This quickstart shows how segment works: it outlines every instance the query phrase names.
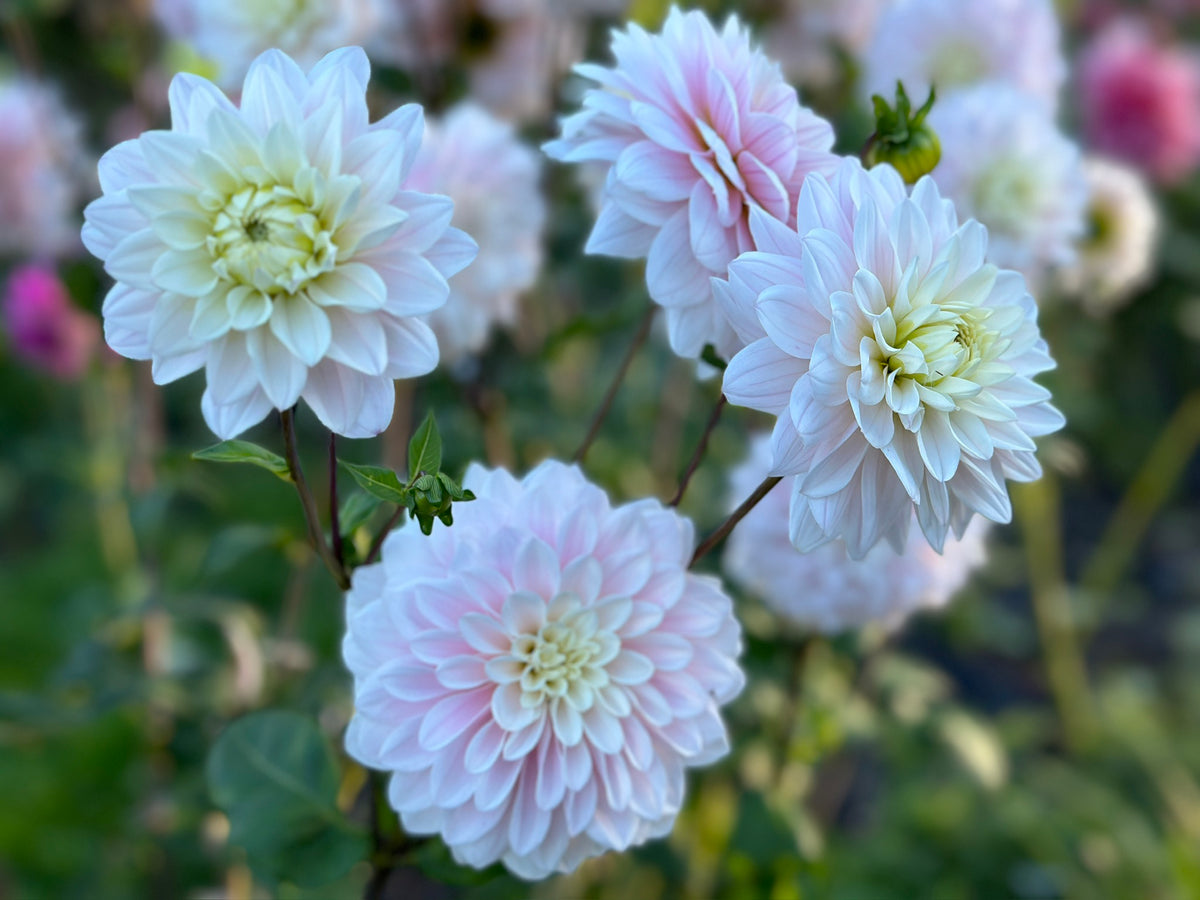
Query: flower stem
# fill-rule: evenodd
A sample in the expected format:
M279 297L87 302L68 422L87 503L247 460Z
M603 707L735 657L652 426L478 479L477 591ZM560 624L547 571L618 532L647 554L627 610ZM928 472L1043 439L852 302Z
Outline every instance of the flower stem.
M365 558L363 564L368 565L376 561L387 537L400 520L405 512L405 507L399 506L382 528L373 541Z
M1086 749L1095 734L1095 713L1089 686L1085 660L1072 614L1070 595L1064 574L1061 535L1061 499L1057 480L1046 474L1039 482L1023 485L1013 491L1014 508L1022 530L1028 564L1032 607L1044 657L1047 679L1062 725L1065 743L1072 752Z
M331 431L329 437L329 457L328 461L329 473L329 487L332 551L338 565L345 569L343 545L339 519L339 504L337 486L337 472L336 435Z
M689 567L693 566L726 538L731 531L782 479L780 476L768 476L754 491L725 521L717 530L702 542L693 555Z
M721 394L713 409L708 421L691 459L681 479L677 492L668 505L676 508L682 500L693 476L700 464L706 452L711 436L717 425L727 402L725 395Z
M334 554L325 538L315 499L307 483L301 465L298 452L295 431L294 408L281 411L280 417L284 440L285 456L291 476L300 499L309 535L310 542L329 570L340 588L344 591L350 587L350 580L345 568Z
M1080 587L1089 594L1097 597L1111 592L1132 560L1150 524L1177 484L1200 443L1200 390L1195 390L1184 399L1156 441L1145 462L1125 493L1081 575Z
M657 308L653 305L647 311L619 368L603 399L600 407L594 417L586 437L574 455L573 461L579 463L583 462L603 423L610 411L616 395L637 353L647 339Z

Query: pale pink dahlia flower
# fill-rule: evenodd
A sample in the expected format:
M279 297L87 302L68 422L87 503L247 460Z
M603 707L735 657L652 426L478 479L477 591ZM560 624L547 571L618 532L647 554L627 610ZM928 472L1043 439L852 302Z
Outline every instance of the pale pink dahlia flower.
M738 694L745 679L737 664L741 633L717 579L687 572L693 543L691 522L649 499L613 509L604 491L588 483L578 469L548 460L520 481L503 471L471 466L464 482L479 498L456 513L455 525L425 538L411 521L387 538L381 563L356 570L350 593L344 655L355 681L355 713L346 735L347 751L363 764L392 773L389 796L409 833L439 833L461 863L483 868L499 859L521 878L535 879L575 869L584 859L665 835L682 806L686 768L711 763L729 750L718 707Z
M948 538L941 554L933 550L916 529L911 531L901 554L884 544L874 546L861 561L851 559L840 542L831 542L805 554L794 548L789 537L789 500L793 479L787 478L758 504L729 536L721 564L731 580L759 597L786 622L799 629L835 633L875 623L892 630L918 611L944 607L967 582L972 572L986 562L986 537L991 525L985 519L973 519L960 540ZM767 473L771 464L770 441L765 437L754 441L750 458L731 472L731 498L735 504L749 495Z
M754 246L749 224L750 209L758 209L783 222L795 222L795 199L808 172L830 173L836 164L831 125L800 104L795 90L784 81L778 67L751 44L749 32L732 16L719 33L702 13L672 9L660 35L650 35L636 25L613 35L614 69L583 63L575 71L599 84L585 93L582 111L562 121L562 138L546 145L547 154L565 162L608 165L604 203L587 245L587 252L647 260L646 279L650 297L666 308L669 337L674 352L695 358L709 342L728 357L743 345L713 300L710 277L724 277L730 260Z
M427 121L425 137L409 178L410 188L449 196L455 202L453 224L475 237L480 252L472 265L453 280L448 304L432 313L427 320L437 336L443 364L452 365L482 350L495 324L515 325L520 295L536 281L543 257L542 232L547 212L540 185L542 162L540 155L519 140L512 126L499 120L470 101L453 108L441 122Z
M414 104L369 124L365 95L370 67L361 49L351 47L326 56L307 76L286 54L270 50L255 60L245 82L239 109L207 80L180 74L171 84L172 131L150 131L109 151L100 162L101 197L85 209L84 243L117 282L103 304L106 340L115 351L133 359L152 359L155 382L164 384L204 367L208 379L201 410L215 434L229 439L262 419L272 409L286 410L303 397L327 427L349 437L365 437L381 432L391 420L395 379L427 374L439 361L435 336L420 317L445 304L449 289L446 278L466 266L476 253L472 239L449 225L454 205L449 198L412 191L404 184L423 135L423 115Z
M1195 52L1160 44L1140 22L1119 19L1099 33L1080 55L1078 80L1084 131L1089 145L1096 151L1134 165L1161 182L1173 183L1187 176L1200 165L1200 59Z
M18 267L10 274L4 298L1 317L15 355L31 365L63 380L72 380L82 376L94 355L100 337L98 319L74 307L63 283L52 269L36 265Z
M55 89L44 83L22 78L0 83L0 254L17 254L39 260L79 253L79 207L89 180L85 172L91 165L82 147L82 129L79 120L64 107Z
M731 402L775 414L772 475L794 475L789 532L795 546L808 551L832 539L843 539L851 558L860 558L884 538L898 551L904 546L913 513L930 544L940 551L951 527L960 538L974 513L1000 523L1012 517L1005 478L1028 482L1041 476L1032 438L1058 430L1064 420L1032 377L1055 366L1037 326L1037 306L1020 274L987 263L987 230L975 220L960 225L954 209L927 176L909 194L896 170L884 165L865 172L855 160L846 160L832 179L809 177L801 194L798 232L761 213L751 217L759 252L744 255L730 266L730 281L717 292L732 309L753 309L758 320L741 326L767 332L734 357L725 373L724 392Z
M1053 113L1068 70L1062 53L1059 23L1051 0L895 0L877 20L874 39L863 55L865 93L893 97L897 80L902 80L910 97L920 103L933 85L943 97L955 90L989 81L1001 81L1025 93L1034 102Z

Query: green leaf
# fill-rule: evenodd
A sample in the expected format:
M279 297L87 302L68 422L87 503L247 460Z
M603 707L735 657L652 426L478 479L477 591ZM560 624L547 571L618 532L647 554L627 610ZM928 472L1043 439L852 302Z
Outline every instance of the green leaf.
M382 500L406 506L409 498L408 488L400 482L396 473L385 467L354 464L339 459L340 465L351 474L359 486L368 493Z
M444 472L439 472L437 477L445 491L454 501L464 501L466 497L462 487L452 478Z
M226 463L247 463L270 471L285 481L291 482L291 476L286 462L284 458L253 443L240 440L228 440L198 451L192 454L192 459Z
M257 877L272 882L284 880L303 886L319 886L341 877L367 855L368 843L362 830L350 825L336 806L339 775L330 746L312 719L294 712L269 710L245 716L226 728L214 745L207 760L207 779L211 797L230 819L230 842L243 848Z
M344 536L350 536L359 528L364 525L379 506L382 499L364 491L355 491L342 504L339 511L339 526Z
M431 410L427 415L421 425L413 435L409 445L409 482L414 482L420 472L435 474L440 470L442 459L442 439Z
M434 521L434 517L428 514L418 513L416 517L418 521L420 529L424 535L428 536L432 533Z

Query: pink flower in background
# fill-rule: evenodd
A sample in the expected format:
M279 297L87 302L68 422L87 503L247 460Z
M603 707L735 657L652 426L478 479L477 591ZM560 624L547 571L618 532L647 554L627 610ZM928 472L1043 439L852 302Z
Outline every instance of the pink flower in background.
M72 380L83 374L92 358L100 336L99 324L96 319L73 306L65 288L53 270L41 266L29 265L14 270L9 277L3 304L3 322L14 353L29 364L63 380Z
M1200 163L1200 59L1190 51L1158 43L1143 25L1131 20L1119 20L1103 29L1081 55L1079 65L1079 89L1085 134L1093 149L1138 167L1159 181L1170 183L1189 175Z
M454 108L439 122L427 121L425 136L408 180L409 189L449 196L454 202L453 224L474 237L480 247L475 262L452 281L448 304L430 314L428 321L437 336L443 365L452 365L484 348L494 324L515 325L520 294L535 283L542 261L542 233L546 212L540 186L542 157L518 139L512 126L499 120L469 101Z
M80 247L78 206L89 180L89 163L81 143L81 124L64 107L50 86L24 78L0 84L0 254L11 253L38 258L56 257L75 252Z
M354 677L355 713L346 735L347 752L365 765L392 773L389 796L409 834L439 833L461 863L481 868L499 860L528 880L572 870L589 857L643 843L669 832L683 803L686 768L710 763L728 753L728 739L717 707L739 694L745 679L737 663L741 635L729 599L716 579L687 572L694 541L692 523L652 499L617 507L575 467L548 460L520 481L503 471L471 466L463 483L479 497L456 512L454 527L423 536L412 520L387 538L381 563L357 569L348 602L345 660Z
M801 105L794 89L784 81L778 67L751 44L749 32L732 16L719 33L702 13L672 10L660 35L650 35L635 24L613 36L614 69L584 63L577 72L599 84L584 95L583 110L562 121L562 138L546 145L546 153L563 162L608 166L604 203L587 245L587 252L646 259L646 280L651 299L666 308L671 348L681 356L696 357L709 342L728 357L744 345L713 299L710 278L725 276L729 262L754 246L749 225L750 210L758 209L783 222L795 222L795 201L807 173L832 173L838 158L830 153L834 137L831 125Z
M806 554L797 550L789 540L789 497L795 479L788 477L759 503L730 535L721 563L731 580L758 596L785 621L799 628L834 633L874 623L895 629L917 611L945 606L967 582L972 571L986 562L986 539L991 523L975 518L960 539L949 537L940 555L929 546L917 529L912 529L901 553L888 546L877 545L862 560L851 560L841 542L828 543ZM754 441L750 457L730 474L731 500L738 503L752 492L771 467L770 439L764 436Z

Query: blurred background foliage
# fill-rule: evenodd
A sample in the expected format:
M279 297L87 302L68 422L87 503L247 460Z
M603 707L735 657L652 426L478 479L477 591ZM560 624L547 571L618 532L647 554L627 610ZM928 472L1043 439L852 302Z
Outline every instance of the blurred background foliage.
M1043 327L1060 366L1048 379L1069 426L1044 446L1047 479L1015 491L1017 522L992 534L990 563L947 611L918 617L896 636L869 632L830 640L787 634L755 598L739 597L750 686L726 712L736 744L726 761L692 775L688 805L669 839L588 863L573 875L530 887L495 869L481 874L457 868L437 841L406 848L389 896L652 898L656 897L873 898L1200 898L1200 469L1192 459L1200 433L1200 183L1194 178L1163 199L1164 231L1157 279L1112 319L1092 319L1065 305L1046 307ZM361 893L372 872L362 861L336 883L307 888L254 876L205 784L209 750L234 718L268 706L294 711L320 726L305 738L334 804L360 838L370 818L367 774L340 755L328 757L349 717L349 678L340 661L341 599L309 548L291 488L259 470L192 461L190 453L213 442L199 415L199 378L156 389L147 368L105 356L79 384L59 384L0 354L0 897L351 897ZM402 388L395 425L381 440L342 443L347 458L400 465L411 424L433 409L445 439L446 469L456 475L475 458L522 470L548 455L569 459L648 305L638 265L581 255L593 214L571 172L548 166L547 265L514 333L499 336L472 370L437 374ZM137 3L4 0L5 66L33 59L85 116L91 146L108 146L107 126L144 72L180 64ZM719 391L655 339L637 357L586 468L617 499L671 495ZM723 473L745 455L747 433L766 424L755 413L727 409L683 506L704 534L728 508ZM870 127L846 77L805 99L835 122L844 151L856 151ZM377 71L381 108L404 96L443 106L463 89L451 79L434 97L422 95L401 71ZM88 261L62 267L76 304L98 313L104 276ZM324 478L323 434L304 410L298 420L309 473ZM767 23L771 2L699 4ZM631 16L653 25L667 4L635 0ZM269 420L246 437L279 450L278 423ZM589 55L606 59L604 22L595 23ZM376 511L353 537L364 546L385 516ZM551 134L551 119L525 128L534 143ZM317 857L345 851L328 840L308 848Z

